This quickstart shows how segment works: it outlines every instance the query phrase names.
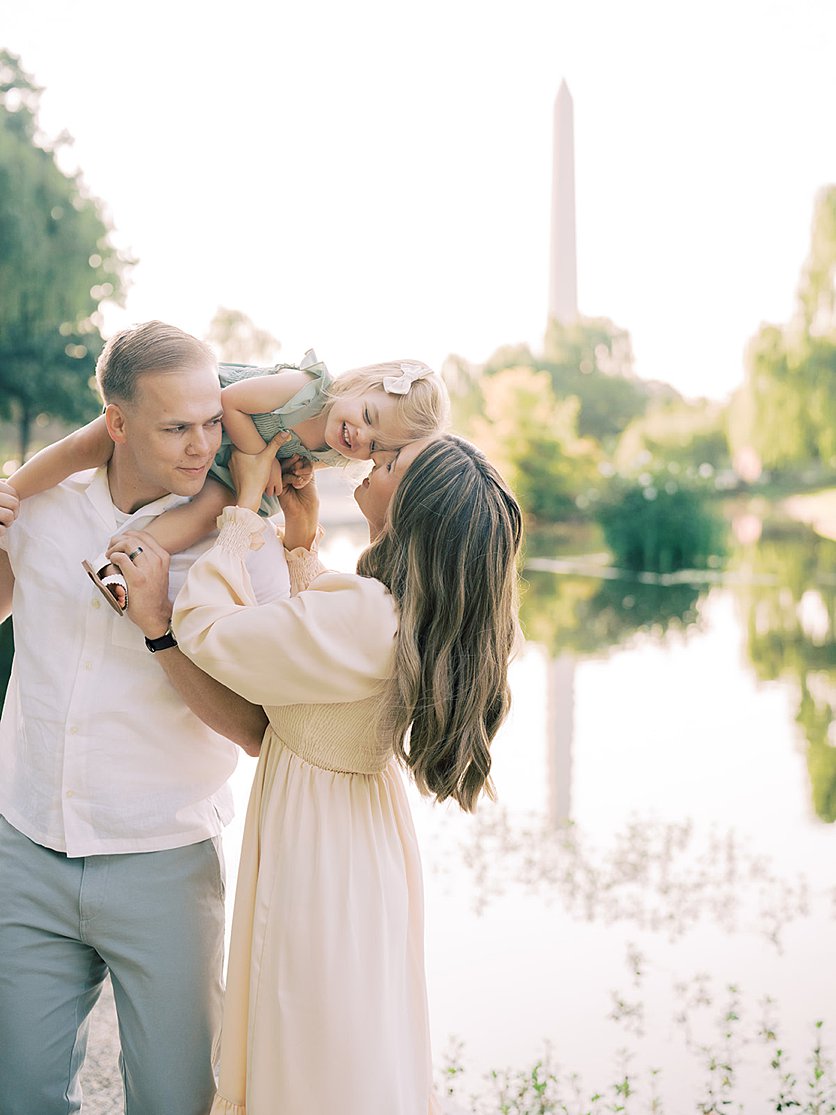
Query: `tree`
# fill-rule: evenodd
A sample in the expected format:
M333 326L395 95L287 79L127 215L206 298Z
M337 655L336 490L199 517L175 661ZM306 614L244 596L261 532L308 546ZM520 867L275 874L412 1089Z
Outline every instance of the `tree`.
M795 316L788 325L763 325L747 350L745 385L735 400L730 428L736 453L751 447L768 469L785 470L804 468L811 464L825 471L836 468L836 186L829 186L818 196L812 225L810 250L799 281Z
M270 365L275 364L277 354L281 346L277 338L267 331L259 328L247 315L240 311L219 307L212 320L206 339L215 352L219 360L237 363L248 363Z
M78 174L67 174L58 166L57 153L68 141L65 136L51 144L39 133L37 118L40 90L22 68L18 57L6 51L0 51L0 416L17 423L20 460L27 454L33 421L40 413L72 422L86 421L99 408L90 384L97 356L101 348L99 304L107 300L119 302L130 263L110 244L110 231L98 202L87 194Z
M634 374L630 334L605 318L580 318L571 324L550 320L542 355L534 355L528 347L522 344L501 346L479 370L479 376L490 377L511 368L525 367L549 373L554 394L559 399L574 397L578 403L578 432L581 437L592 437L608 448L631 420L644 413L650 399L679 397L673 388L641 380ZM447 382L454 394L466 365L457 357ZM463 410L472 407L473 397L465 394ZM470 378L475 378L471 367Z
M730 465L728 438L726 427L726 408L721 404L710 400L703 399L696 401L679 400L664 404L651 404L646 413L633 420L627 427L619 440L613 460L618 472L627 475L645 471L648 466L657 471L664 465L672 466L673 474L697 476L707 465L713 470Z
M474 439L494 462L511 485L527 514L536 520L551 522L578 515L578 499L600 479L597 469L599 454L595 443L577 435L578 400L573 398L558 400L554 395L548 373L524 368L514 368L480 379L484 400L484 414L474 418L471 428Z

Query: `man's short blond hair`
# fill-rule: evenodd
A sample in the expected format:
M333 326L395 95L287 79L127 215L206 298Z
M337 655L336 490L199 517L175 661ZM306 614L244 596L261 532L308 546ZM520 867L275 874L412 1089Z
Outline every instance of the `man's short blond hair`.
M100 393L105 403L116 401L130 402L135 398L138 379L144 373L164 371L185 370L208 366L216 367L215 356L207 345L193 336L178 328L159 321L151 321L124 329L109 339L99 357L96 367L96 379Z

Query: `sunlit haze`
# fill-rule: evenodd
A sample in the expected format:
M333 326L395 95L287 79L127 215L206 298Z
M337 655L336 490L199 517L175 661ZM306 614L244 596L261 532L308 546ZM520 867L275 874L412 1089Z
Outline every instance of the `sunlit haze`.
M763 320L786 321L807 249L815 194L836 179L836 6L824 0L682 4L528 0L515 4L455 0L262 3L159 3L120 5L41 0L5 6L1 41L44 88L41 122L48 136L67 129L89 190L105 202L117 243L138 258L125 308L107 314L107 329L157 316L203 335L218 305L242 310L282 341L281 358L294 360L312 345L335 372L366 362L408 356L439 366L451 352L479 362L504 343L541 344L547 303L552 105L562 78L574 99L579 304L582 314L608 317L631 332L638 375L668 381L688 395L725 396L741 382L744 345Z

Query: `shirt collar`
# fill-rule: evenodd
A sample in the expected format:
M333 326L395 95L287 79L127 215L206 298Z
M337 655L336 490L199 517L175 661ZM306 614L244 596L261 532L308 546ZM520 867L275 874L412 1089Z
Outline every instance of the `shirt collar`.
M98 513L108 526L114 530L117 526L114 507L107 478L107 466L103 466L87 475L86 484L86 494ZM139 508L129 516L128 520L120 525L123 529L136 519L154 517L172 508L189 502L189 497L168 493Z

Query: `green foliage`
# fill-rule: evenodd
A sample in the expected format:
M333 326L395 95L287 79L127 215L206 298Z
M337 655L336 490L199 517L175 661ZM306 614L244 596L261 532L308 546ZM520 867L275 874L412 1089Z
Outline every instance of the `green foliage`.
M812 230L810 251L802 273L798 291L798 301L802 319L808 332L814 336L832 335L836 322L836 186L831 186L821 191L816 201Z
M109 243L109 229L95 200L87 196L78 177L66 174L58 165L57 152L64 140L50 147L43 142L36 127L39 91L22 69L16 56L0 50L0 417L13 419L18 425L21 458L28 447L32 421L41 413L77 423L95 415L97 404L89 383L101 344L98 308L102 301L120 299L127 263Z
M630 432L623 453L645 459L649 454L696 468L708 460L714 468L728 463L728 446L721 412L709 404L686 404L672 388L638 379L633 372L630 336L607 319L582 318L571 324L550 321L542 356L537 356L524 344L501 346L482 367L451 355L443 370L451 394L454 426L483 446L512 483L528 516L542 523L583 516L599 496L604 473L613 474L607 458L613 454L626 427ZM654 417L643 420L650 407Z
M666 1046L677 1041L676 1060L667 1066L631 1065L639 1052L632 1040L637 1036L627 1024L628 1043L618 1051L615 1063L607 1063L603 1050L597 1076L607 1079L610 1084L592 1089L582 1075L559 1064L550 1048L529 1067L491 1070L482 1077L480 1089L466 1091L465 1046L457 1041L447 1053L442 1067L443 1092L472 1115L617 1115L621 1113L679 1115L689 1110L709 1115L796 1112L800 1115L823 1115L836 1111L836 1068L824 1038L825 1022L819 1018L812 1025L812 1047L793 1057L783 1045L779 1023L774 1016L775 1002L769 997L756 1004L734 983L725 987L725 1002L717 1005L715 989L707 976L699 975L675 985L676 996L683 1002L670 1021L660 1020L659 1033L666 1033ZM755 1072L772 1093L755 1103L746 1085ZM635 1006L644 1013L645 995L640 976L633 982L640 997ZM694 1039L696 1026L707 1033L707 1042ZM695 1079L691 1066L701 1070Z
M574 396L580 400L578 431L581 435L593 437L604 443L614 441L630 421L644 412L650 398L659 390L634 375L631 341L628 333L605 318L580 318L569 325L551 319L546 335L543 358L538 366L549 372L557 397ZM675 397L674 389L668 389L669 395Z
M495 463L512 487L528 515L537 520L554 521L576 514L578 497L597 479L598 452L594 443L577 435L578 401L574 398L559 400L555 397L547 374L522 367L507 370L480 380L484 414L473 418L469 433Z
M647 412L630 423L619 441L614 457L614 463L619 472L628 474L645 468L650 461L656 470L663 465L674 465L685 475L697 476L701 468L708 466L713 470L731 465L726 422L726 410L724 406L711 400L689 402L680 399L664 403L652 403Z
M754 337L747 352L745 385L735 400L731 432L735 450L754 449L764 466L772 470L797 470L812 465L822 470L836 470L836 186L829 186L818 198L813 222L810 251L799 285L796 316L787 326L764 325Z
M724 553L724 528L702 493L695 488L682 486L669 477L662 476L655 479L648 475L636 482L622 481L614 483L606 497L596 506L596 515L617 565L628 570L670 573L684 569L701 569L717 564Z

